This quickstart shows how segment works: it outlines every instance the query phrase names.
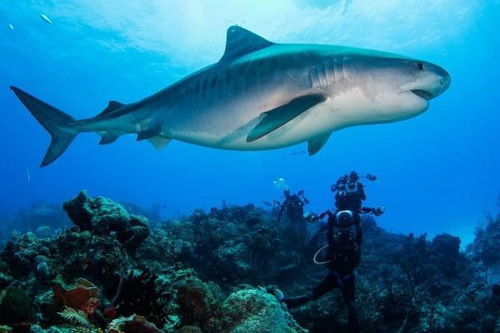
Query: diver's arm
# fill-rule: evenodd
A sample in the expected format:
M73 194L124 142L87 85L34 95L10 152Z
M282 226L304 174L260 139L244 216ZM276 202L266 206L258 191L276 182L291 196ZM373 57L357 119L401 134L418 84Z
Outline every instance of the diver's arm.
M360 182L359 185L359 193L362 200L363 201L367 200L366 199L366 194L364 190L364 184L363 186Z

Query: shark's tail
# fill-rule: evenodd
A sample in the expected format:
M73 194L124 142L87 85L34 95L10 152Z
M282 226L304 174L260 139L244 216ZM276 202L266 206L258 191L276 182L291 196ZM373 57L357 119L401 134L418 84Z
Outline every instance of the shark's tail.
M12 86L10 87L19 99L37 120L50 134L52 138L51 143L41 164L41 168L56 160L66 149L76 136L78 134L78 130L72 127L71 123L75 121L72 117L42 101L16 87Z

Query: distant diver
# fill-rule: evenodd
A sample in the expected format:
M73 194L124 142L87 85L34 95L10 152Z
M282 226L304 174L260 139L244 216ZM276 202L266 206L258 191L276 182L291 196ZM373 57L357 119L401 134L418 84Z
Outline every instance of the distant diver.
M328 215L328 226L327 239L328 243L327 258L326 264L329 271L325 278L308 294L297 297L286 297L281 300L291 308L304 304L312 300L316 300L329 291L336 288L340 289L348 309L348 318L349 332L359 332L357 310L355 304L355 278L354 274L355 268L359 265L361 258L361 247L363 239L363 235L360 225L360 217L359 213L348 210L342 210L335 213L327 211L316 218L320 219Z
M389 53L348 47L308 44L282 44L274 43L238 26L228 28L225 52L218 62L180 80L151 96L128 105L112 100L100 114L92 118L77 120L16 87L10 87L25 106L50 134L52 141L40 166L45 166L56 160L80 132L95 132L101 136L100 144L110 144L125 134L137 134L137 140L148 140L157 148L162 148L172 139L214 148L236 150L270 150L306 142L310 156L317 153L326 143L332 132L351 126L393 122L415 117L427 109L431 99L443 93L450 84L450 76L444 69L434 64ZM50 19L42 14L41 19L50 24Z
M280 223L284 216L289 222L294 223L299 223L304 221L304 206L309 204L309 200L305 197L303 189L299 191L295 194L291 194L289 190L284 190L285 200L280 204L280 208L278 213L277 219Z
M304 209L305 205L309 204L309 200L305 197L303 189L299 191L295 194L291 194L287 188L284 192L285 199L281 204L277 216L277 220L279 224L279 228L285 243L296 244L300 244L305 243L308 238L307 225L304 215Z

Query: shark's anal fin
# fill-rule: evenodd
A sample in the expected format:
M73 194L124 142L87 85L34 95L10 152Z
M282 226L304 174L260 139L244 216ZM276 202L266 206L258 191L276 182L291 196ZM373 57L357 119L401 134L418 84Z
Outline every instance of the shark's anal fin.
M263 118L249 133L246 140L248 142L252 142L266 135L279 128L312 107L324 101L325 97L322 95L307 95L299 97L286 104L269 111L262 113Z
M331 134L332 133L328 133L326 134L320 135L308 140L308 151L309 155L313 155L320 151L323 146L325 145L329 138Z
M99 142L100 145L104 145L112 143L118 139L119 137L120 136L115 134L109 133L103 133L100 141Z
M125 104L115 101L111 101L107 104L109 105L98 115L103 115L119 109L125 106Z
M227 36L225 52L220 61L230 61L244 55L267 47L273 45L273 43L261 37L256 34L238 26L230 26L227 31Z

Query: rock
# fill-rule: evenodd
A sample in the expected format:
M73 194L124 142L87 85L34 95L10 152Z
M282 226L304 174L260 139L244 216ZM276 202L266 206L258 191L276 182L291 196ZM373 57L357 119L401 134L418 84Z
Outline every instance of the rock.
M259 289L244 289L235 292L228 296L221 308L221 332L242 333L262 333L266 332L279 333L306 332L292 318L274 296Z
M460 245L460 238L458 237L447 234L442 234L435 236L431 243L430 247L430 251L434 253L443 255L449 258L454 258L459 255Z
M217 295L218 291L213 284L206 283L194 278L184 281L177 286L177 303L179 307L181 315L181 323L186 326L196 325L203 329L206 328L211 328L213 325L211 319L216 313L218 309L218 299Z
M0 324L4 324L11 325L25 322L29 322L34 318L34 314L32 305L33 301L22 289L15 287L9 287L0 292Z
M184 326L177 331L179 333L203 333L199 327L197 326Z
M130 215L123 206L107 198L101 197L89 197L85 191L81 191L75 198L64 203L63 207L72 221L77 226L84 232L88 231L95 235L104 236L115 234L118 240L126 247L129 252L134 253L136 250L150 234L149 224L146 218L140 216Z
M145 317L136 315L133 315L129 317L123 317L113 320L108 326L106 333L163 333L165 332L157 328L154 324L147 321Z

